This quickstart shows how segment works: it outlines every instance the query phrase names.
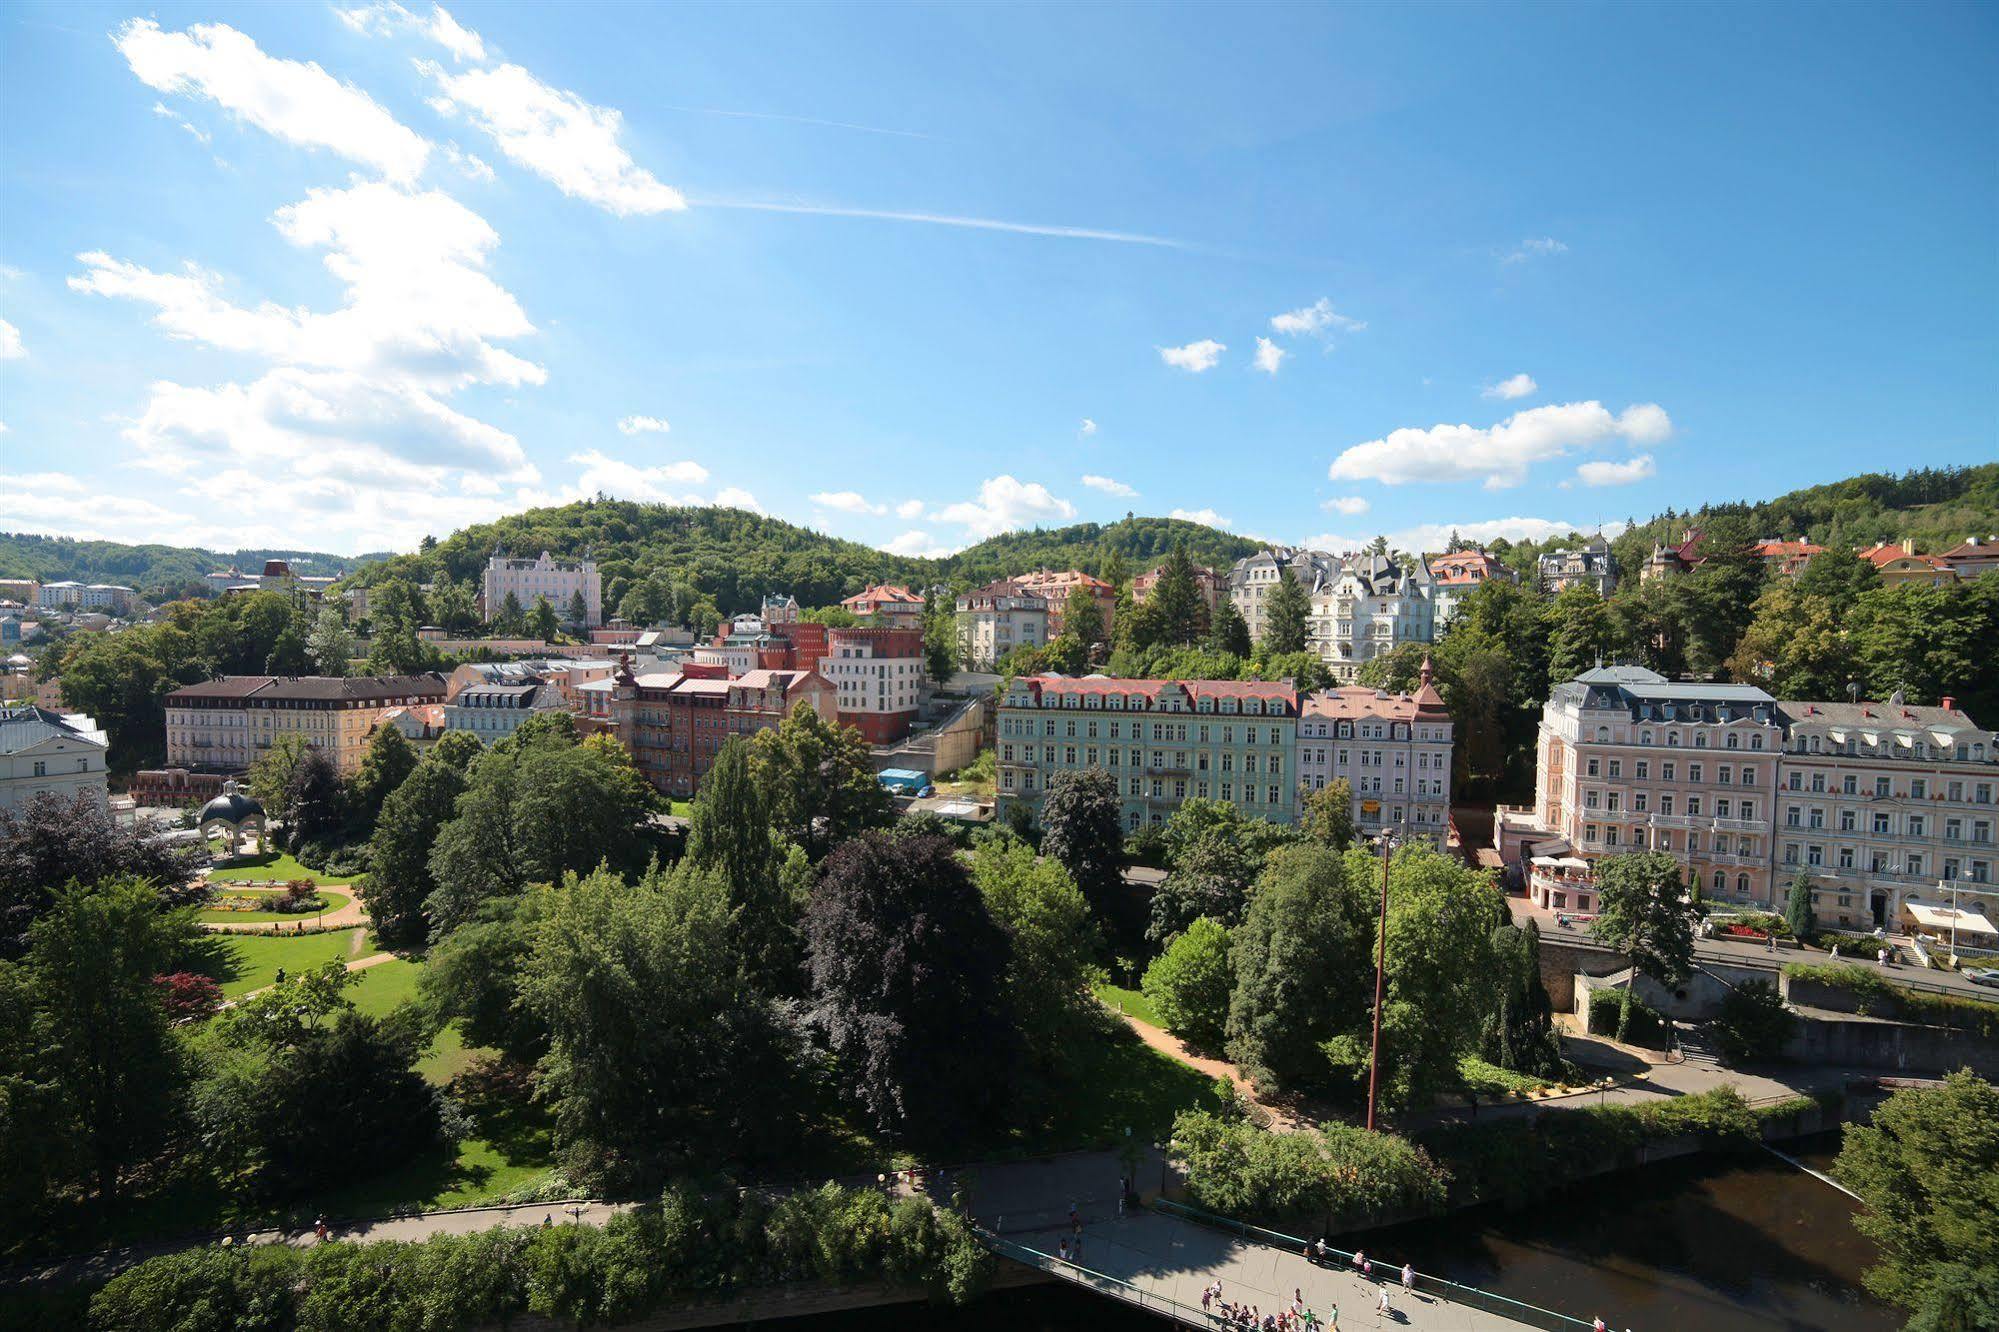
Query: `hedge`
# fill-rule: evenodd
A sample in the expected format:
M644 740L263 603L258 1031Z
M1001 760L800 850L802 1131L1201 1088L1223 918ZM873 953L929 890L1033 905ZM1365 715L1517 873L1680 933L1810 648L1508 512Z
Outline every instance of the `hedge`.
M1419 1133L1418 1142L1450 1174L1448 1197L1453 1207L1494 1200L1519 1204L1618 1164L1649 1143L1692 1135L1711 1145L1757 1140L1763 1123L1788 1117L1817 1103L1801 1097L1760 1110L1752 1109L1733 1088L1723 1088L1634 1107L1608 1106L1546 1111L1533 1117L1450 1121Z
M1961 1029L1989 1038L1999 1038L1999 1004L1967 997L1912 989L1896 984L1879 969L1855 965L1792 963L1783 967L1783 974L1792 979L1844 991L1855 997L1857 1014L1898 1018L1917 1023Z
M1205 1112L1183 1112L1174 1122L1173 1149L1184 1165L1190 1199L1205 1210L1279 1227L1300 1222L1318 1226L1331 1216L1339 1228L1414 1210L1435 1211L1445 1202L1446 1176L1429 1155L1400 1136L1332 1123L1311 1131L1276 1134L1243 1121Z
M233 1252L211 1247L152 1258L113 1279L90 1302L90 1325L104 1332L140 1332L183 1325L195 1309L203 1332L340 1332L359 1327L397 1328L400 1332L444 1332L500 1324L527 1312L584 1326L626 1323L690 1297L719 1297L793 1281L875 1281L925 1290L941 1302L962 1303L980 1292L992 1261L961 1218L914 1197L890 1204L881 1193L829 1185L772 1201L751 1194L706 1198L688 1188L672 1189L661 1202L619 1214L601 1226L500 1227L471 1235L438 1235L421 1242L326 1243L306 1250L267 1244Z

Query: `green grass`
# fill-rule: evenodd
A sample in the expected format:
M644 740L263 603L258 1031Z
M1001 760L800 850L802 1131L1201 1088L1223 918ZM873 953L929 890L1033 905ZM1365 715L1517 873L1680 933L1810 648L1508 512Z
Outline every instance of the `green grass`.
M1467 1055L1460 1058L1458 1068L1463 1089L1483 1097L1498 1098L1508 1094L1525 1095L1539 1089L1555 1085L1541 1078L1496 1066L1474 1056Z
M1116 1145L1124 1139L1127 1127L1133 1140L1156 1141L1169 1134L1175 1117L1184 1110L1219 1110L1222 1104L1215 1079L1147 1046L1127 1027L1089 1041L1078 1052L1079 1066L1051 1124L1025 1136L1018 1146L1027 1154Z
M685 800L669 800L669 812L672 816L682 818L691 818L692 812L692 802Z
M312 921L320 912L288 912L252 910L236 911L217 908L199 910L195 917L196 921L215 923L262 923ZM324 912L330 913L346 905L351 899L351 894L327 889L316 894L322 899ZM232 889L230 895L275 898L284 891L277 889Z
M273 984L278 968L292 974L333 961L346 961L378 951L370 941L364 941L356 952L355 938L363 933L361 926L350 929L288 937L248 935L224 935L224 949L234 961L234 975L222 978L222 994L229 999Z
M245 880L274 880L282 882L308 877L322 884L351 884L353 876L333 875L307 868L288 853L278 852L261 856L243 857L213 869L209 877L211 882L225 882Z
M358 1011L378 1018L384 1017L401 1004L415 997L422 964L397 958L357 971L355 985L347 991L347 996Z
M1140 990L1120 987L1106 983L1100 983L1094 987L1094 992L1099 999L1115 1011L1131 1016L1149 1025L1164 1030L1166 1024Z

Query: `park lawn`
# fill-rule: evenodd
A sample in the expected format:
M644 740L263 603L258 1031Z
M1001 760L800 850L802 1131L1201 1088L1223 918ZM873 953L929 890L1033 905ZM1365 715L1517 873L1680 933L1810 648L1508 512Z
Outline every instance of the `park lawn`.
M225 950L234 960L234 975L221 979L224 998L232 998L273 984L280 967L290 975L333 961L349 961L378 951L361 927L300 936L221 935Z
M225 882L247 880L274 880L282 883L309 877L321 884L349 884L355 876L330 874L307 868L288 853L276 852L261 856L245 857L212 870L209 876L211 882Z
M1092 988L1097 998L1116 1012L1130 1016L1153 1027L1165 1030L1167 1025L1140 990L1116 986L1108 983L1100 983Z
M310 922L323 912L236 911L215 908L196 911L195 919L201 922L220 923ZM331 913L346 905L351 899L351 894L322 888L317 894L324 902L323 913ZM233 894L246 896L277 897L284 891L279 889L238 889L227 890Z
M669 801L669 812L672 816L680 818L691 818L692 812L692 801L675 799Z
M1129 1136L1140 1141L1162 1141L1169 1135L1176 1115L1187 1110L1219 1111L1223 1103L1215 1079L1144 1044L1135 1034L1120 1024L1103 1035L1089 1039L1078 1051L1076 1074L1051 1123L1024 1135L1018 1146L1027 1154L1115 1146Z
M356 971L357 984L346 993L358 1011L382 1018L404 1003L415 999L424 962L399 959ZM495 1052L482 1047L467 1046L456 1021L444 1026L417 1063L417 1070L429 1081L442 1087L478 1060Z

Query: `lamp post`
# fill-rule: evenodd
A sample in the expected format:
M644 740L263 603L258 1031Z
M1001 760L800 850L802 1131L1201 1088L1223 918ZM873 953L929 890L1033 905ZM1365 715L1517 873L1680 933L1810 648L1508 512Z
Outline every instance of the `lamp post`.
M1377 952L1377 968L1372 1028L1371 1051L1366 1120L1366 1129L1371 1132L1375 1129L1382 1016L1385 976L1385 950L1388 904L1390 855L1397 839L1393 830L1384 829L1379 838L1382 857L1381 905Z
M1951 898L1951 918L1950 961L1953 967L1957 966L1958 960L1956 949L1956 942L1958 911L1958 893L1956 879L1939 880L1940 890L1948 886Z

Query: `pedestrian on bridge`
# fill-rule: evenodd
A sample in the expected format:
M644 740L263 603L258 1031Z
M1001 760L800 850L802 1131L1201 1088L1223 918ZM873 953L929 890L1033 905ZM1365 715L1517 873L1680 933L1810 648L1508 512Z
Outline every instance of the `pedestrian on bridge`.
M1401 1276L1402 1285L1405 1291L1413 1291L1415 1287L1415 1271L1412 1264L1405 1262Z

